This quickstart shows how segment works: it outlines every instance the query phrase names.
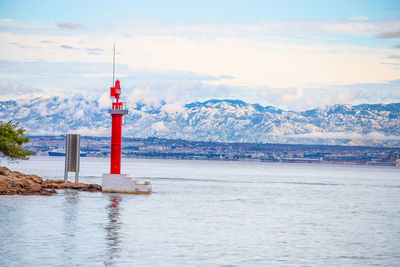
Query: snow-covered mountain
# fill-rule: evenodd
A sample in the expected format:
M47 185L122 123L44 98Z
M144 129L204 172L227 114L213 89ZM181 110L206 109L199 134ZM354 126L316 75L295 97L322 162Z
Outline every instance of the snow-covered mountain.
M279 143L366 145L400 146L400 103L388 104L359 105L355 106L347 105L336 105L301 112L287 111L268 106L262 106L258 104L249 104L239 100L211 100L204 102L197 102L188 104L182 107L165 103L157 107L138 103L128 109L130 113L126 118L123 134L127 137L147 137L151 136L164 138L211 141ZM109 136L111 120L106 108L101 108L97 101L88 101L79 96L68 99L55 98L38 98L30 100L8 101L0 102L0 121L19 121L29 135L58 135L74 131L84 135L103 136Z

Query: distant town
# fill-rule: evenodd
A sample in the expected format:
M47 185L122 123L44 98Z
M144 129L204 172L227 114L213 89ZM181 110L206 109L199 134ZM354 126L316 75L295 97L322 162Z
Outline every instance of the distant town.
M305 145L287 144L236 143L226 142L207 142L165 139L152 137L147 138L123 138L122 153L122 157L129 158L185 159L196 160L252 161L271 162L308 163L349 164L389 166L400 166L400 148L353 146ZM31 136L30 141L26 146L28 150L32 151L33 155L44 156L63 156L65 145L65 136ZM99 137L81 136L81 155L89 157L108 157L110 153L110 137Z

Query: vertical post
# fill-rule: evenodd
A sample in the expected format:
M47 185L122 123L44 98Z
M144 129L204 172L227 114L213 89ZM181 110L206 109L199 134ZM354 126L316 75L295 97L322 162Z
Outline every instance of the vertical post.
M68 172L75 172L75 182L79 182L80 157L80 135L78 134L67 134L66 136L65 157L65 164L64 181L67 182L68 180Z
M69 161L68 157L69 153L67 153L68 146L69 142L69 136L67 133L65 143L65 165L64 178L64 182L67 182L68 180L68 165Z
M113 56L113 83L112 83L114 86L115 82L115 45L114 43Z
M77 150L76 158L76 162L75 179L75 183L77 183L79 182L79 178L80 162L80 135L77 135L76 138L76 152Z

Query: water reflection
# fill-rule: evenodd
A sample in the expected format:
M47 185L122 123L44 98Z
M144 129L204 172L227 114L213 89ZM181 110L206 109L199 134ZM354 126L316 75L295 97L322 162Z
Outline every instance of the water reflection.
M0 266L9 266L12 262L16 262L24 256L24 251L17 245L25 242L25 237L24 232L24 227L29 221L29 216L28 219L25 215L24 206L24 201L19 202L17 199L13 199L8 196L0 196Z
M64 244L63 259L65 260L64 264L71 266L73 262L73 257L76 252L76 242L78 242L76 239L76 233L78 225L77 222L77 212L79 201L79 193L74 190L65 190L64 193L63 218L63 234L64 238L63 243Z
M106 243L107 253L104 264L107 266L114 266L121 250L121 242L120 231L121 227L120 216L120 204L123 198L119 195L110 195L110 204L106 207L108 214L108 223L105 228L106 232Z

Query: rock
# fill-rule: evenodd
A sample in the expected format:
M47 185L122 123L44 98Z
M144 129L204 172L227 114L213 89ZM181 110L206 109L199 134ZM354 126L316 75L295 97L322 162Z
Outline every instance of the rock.
M42 188L53 189L64 189L65 185L63 184L65 184L63 180L50 180L48 179L43 182L42 183Z
M100 185L94 184L77 183L65 182L62 180L48 180L43 181L43 178L36 175L30 174L27 175L16 171L12 171L5 167L0 167L0 195L12 195L16 194L23 195L46 195L48 196L57 193L56 189L71 189L92 192L101 192L102 188Z
M26 178L30 180L35 183L40 184L43 182L43 178L40 177L36 175L30 174L31 175L26 175Z
M99 192L99 191L101 192L102 191L102 187L100 185L96 184L89 184L85 186L86 187L82 189L83 191L94 192Z

